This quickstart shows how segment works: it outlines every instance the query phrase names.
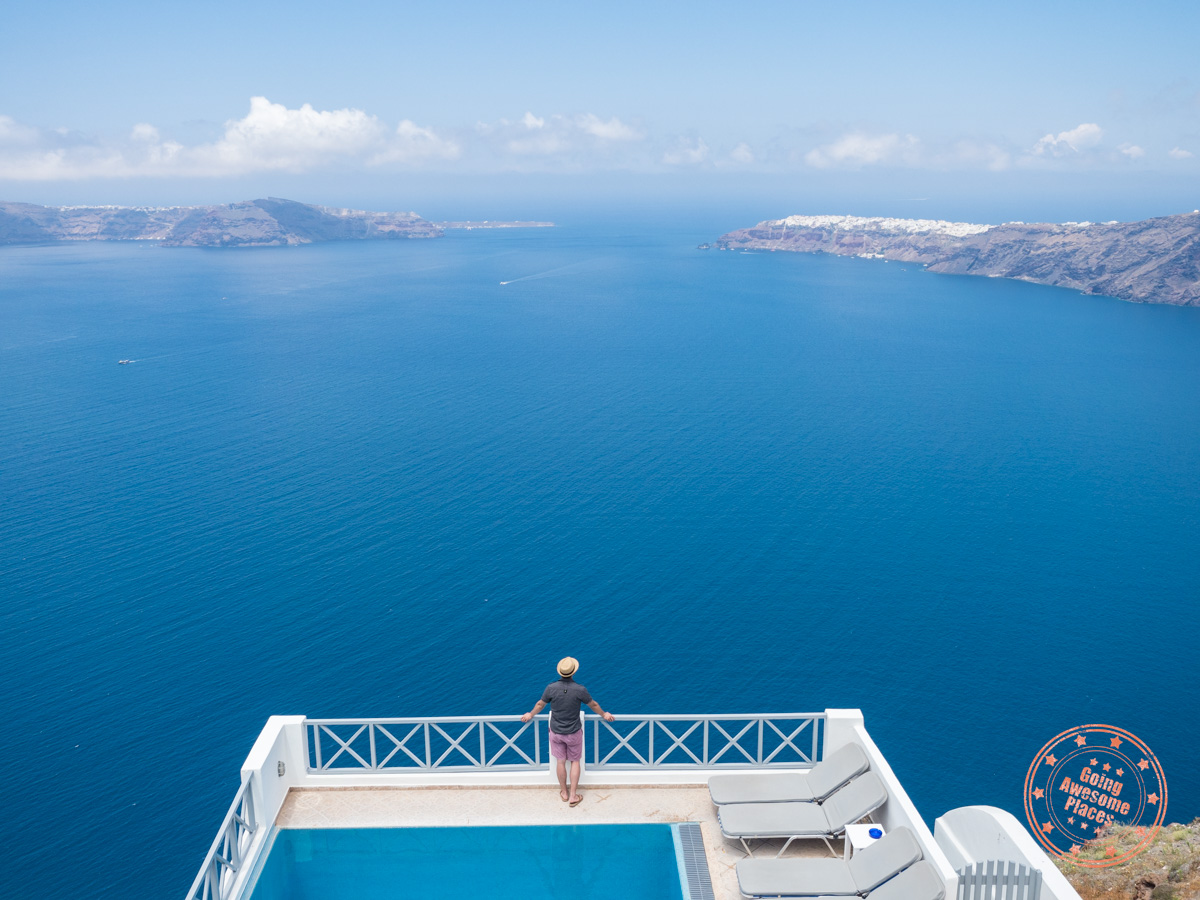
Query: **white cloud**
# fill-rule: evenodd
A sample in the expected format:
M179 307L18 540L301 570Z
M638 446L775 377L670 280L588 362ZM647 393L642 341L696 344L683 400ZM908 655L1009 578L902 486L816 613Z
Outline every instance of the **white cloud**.
M670 166L693 165L698 165L706 161L709 155L709 147L703 139L698 139L693 142L689 141L680 141L675 148L664 153L662 157L662 162Z
M538 116L528 111L517 122L502 117L493 123L478 123L474 130L474 143L468 149L479 162L490 159L492 165L504 168L535 169L539 166L557 169L567 168L578 169L593 164L609 166L628 164L639 155L626 156L620 147L642 141L644 135L634 127L616 117L603 119L593 113L574 115L553 114Z
M376 117L358 109L317 110L307 103L295 110L261 97L253 97L245 117L228 121L219 140L189 147L163 138L156 127L145 122L134 125L125 144L112 144L60 130L40 131L19 125L9 118L0 116L0 178L16 180L68 180L89 178L164 177L227 177L262 171L303 172L330 166L412 165L435 159L454 159L461 153L458 143L405 119L393 130Z
M144 123L140 123L135 125L131 131L130 139L139 142L152 143L159 142L161 138L158 129L152 125Z
M252 98L250 111L244 118L227 122L223 136L215 143L198 147L192 153L200 171L211 170L213 174L240 174L254 171L275 170L301 172L342 157L350 157L382 153L387 137L387 128L379 119L358 109L319 111L306 103L298 109L290 109L260 96Z
M613 170L656 172L679 167L773 171L852 169L887 166L941 170L1005 170L1013 167L1052 168L1068 165L1111 167L1129 164L1168 166L1167 158L1133 143L1106 144L1101 126L1091 122L1042 138L1027 149L1003 140L966 136L958 140L922 139L904 132L797 130L753 145L742 141L713 151L703 139L656 134L638 122L590 113L520 115L444 131L403 118L396 125L355 107L319 111L309 103L294 108L257 96L242 117L230 119L212 141L184 146L154 124L140 122L109 140L64 129L37 129L0 114L0 180L57 180L144 177L231 177L260 172L359 171L380 168L452 167L475 172L579 172ZM1192 152L1177 146L1166 155L1177 161L1193 158Z
M4 154L0 159L0 179L26 181L62 181L94 178L127 177L134 171L119 152L96 147L78 147L72 148L37 149L22 153Z
M614 117L606 121L591 113L577 117L575 121L578 128L587 134L600 139L610 141L634 141L639 140L643 137L640 132Z
M142 150L140 155L135 152L125 154L124 163L131 168L130 174L136 174L139 168L148 168L154 171L171 172L173 168L181 163L186 163L185 153L186 149L183 145L173 141L148 141Z
M1056 134L1047 134L1037 141L1030 152L1037 156L1061 156L1080 153L1097 145L1103 137L1103 129L1095 123L1083 123L1072 129Z
M749 164L755 162L755 156L752 150L747 143L741 142L730 152L729 157L733 162L741 164Z
M0 147L36 144L39 134L37 130L20 124L8 116L0 115Z
M369 163L375 165L386 163L411 163L433 159L457 159L461 154L461 149L456 141L441 138L432 129L419 126L407 119L400 122L385 149L369 159Z
M815 148L807 153L804 158L808 165L817 168L844 167L856 167L884 164L912 164L917 161L920 141L912 135L849 133L831 143Z

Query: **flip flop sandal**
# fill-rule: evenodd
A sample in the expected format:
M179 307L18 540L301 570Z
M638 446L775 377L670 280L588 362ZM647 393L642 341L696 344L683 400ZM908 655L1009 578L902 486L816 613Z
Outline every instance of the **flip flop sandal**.
M570 807L574 807L580 804L582 801L585 795L579 794L577 799L574 801L569 803Z

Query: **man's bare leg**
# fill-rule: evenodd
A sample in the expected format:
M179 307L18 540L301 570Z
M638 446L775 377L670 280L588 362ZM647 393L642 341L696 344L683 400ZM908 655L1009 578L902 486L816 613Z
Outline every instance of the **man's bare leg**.
M566 759L558 759L557 764L557 774L560 787L560 797L566 802L568 798L566 763ZM578 773L576 770L575 775L575 784L578 780ZM573 764L578 768L578 763Z
M581 764L579 760L571 761L571 769L570 802L578 802L579 796L577 789L581 773Z

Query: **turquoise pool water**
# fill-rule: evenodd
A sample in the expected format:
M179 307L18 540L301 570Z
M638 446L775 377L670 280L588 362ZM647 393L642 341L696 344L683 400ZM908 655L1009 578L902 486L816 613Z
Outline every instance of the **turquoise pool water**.
M251 895L253 900L391 900L410 897L422 900L460 900L465 897L485 897L494 900L608 900L684 900L671 825L656 824L570 826L281 830L277 836Z

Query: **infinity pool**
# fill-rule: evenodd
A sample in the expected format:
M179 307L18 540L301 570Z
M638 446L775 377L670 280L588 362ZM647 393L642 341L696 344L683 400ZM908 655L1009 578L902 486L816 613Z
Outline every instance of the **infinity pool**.
M253 900L395 900L412 897L422 900L461 900L466 897L506 900L685 900L672 825L662 824L568 826L333 829L285 829L278 832L251 894Z

